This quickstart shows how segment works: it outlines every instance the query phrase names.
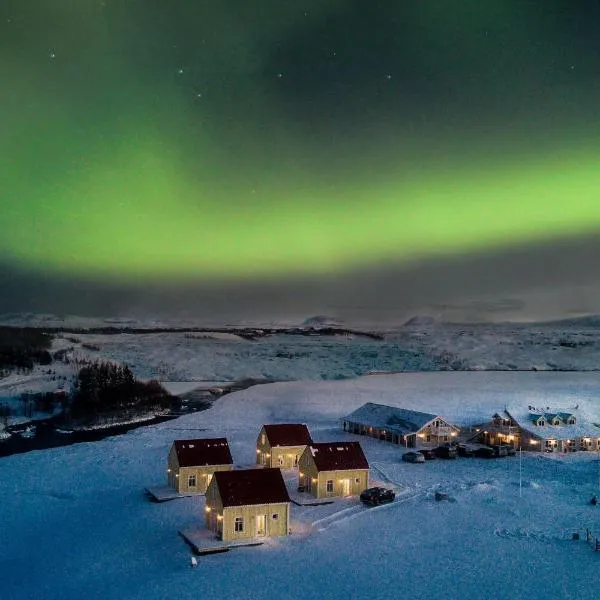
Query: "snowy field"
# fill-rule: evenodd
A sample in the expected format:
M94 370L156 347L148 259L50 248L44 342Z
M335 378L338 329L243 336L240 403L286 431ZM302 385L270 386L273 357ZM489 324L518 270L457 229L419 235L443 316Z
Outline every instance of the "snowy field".
M598 465L595 454L547 455L523 453L521 496L519 492L519 458L437 460L418 465L400 462L401 449L384 442L343 433L338 419L369 400L436 412L466 423L486 417L506 404L578 405L592 416L600 418L600 373L520 373L446 372L363 377L359 380L281 383L258 386L220 398L211 409L99 442L11 456L0 460L0 596L1 600L158 599L171 598L331 599L408 597L521 599L590 598L596 590L600 557L584 541L571 541L572 533L589 528L600 536L600 509L587 503L598 487ZM378 508L365 508L355 499L344 499L323 507L292 507L293 535L260 546L199 558L197 568L190 568L190 552L176 531L203 523L203 498L186 498L162 504L151 504L142 493L145 486L164 483L166 455L173 439L197 436L228 436L236 465L247 466L254 461L256 436L263 422L306 421L316 441L359 439L371 463L371 479L397 488L397 501ZM449 493L454 502L436 502L432 496L436 490ZM296 481L287 473L291 488Z
M408 324L378 330L384 339L379 340L357 335L329 336L273 335L251 341L232 333L179 331L169 332L103 334L59 332L53 339L52 351L70 364L57 360L47 367L36 366L30 374L14 373L0 380L0 402L14 410L10 423L24 421L22 404L17 400L22 393L49 392L71 388L78 369L77 361L112 361L128 365L141 380L158 379L173 393L182 393L199 388L220 387L212 382L231 382L249 378L285 381L302 380L334 380L357 377L370 372L396 372L452 370L483 370L596 371L600 369L600 317L543 324L453 324L415 318ZM30 315L31 321L17 315L10 318L0 315L0 322L46 326L74 325L87 326L164 326L168 323L113 320L87 321ZM302 325L302 320L279 325ZM34 414L32 418L44 418L46 414Z

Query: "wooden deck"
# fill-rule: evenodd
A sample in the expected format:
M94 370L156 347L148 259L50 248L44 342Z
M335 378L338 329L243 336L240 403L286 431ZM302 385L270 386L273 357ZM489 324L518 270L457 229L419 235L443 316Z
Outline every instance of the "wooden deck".
M335 498L324 498L318 499L306 492L298 492L295 490L290 490L288 487L288 493L290 497L291 502L297 506L315 506L331 504L335 502Z
M173 500L181 498L189 497L199 495L190 493L186 494L182 494L177 492L172 488L168 486L157 486L155 487L149 487L144 490L146 494L153 502L157 502L159 503Z
M197 556L207 555L226 552L236 548L245 547L259 546L264 544L264 538L250 538L245 540L233 541L223 541L216 538L214 532L208 530L203 528L191 528L178 531L178 533Z

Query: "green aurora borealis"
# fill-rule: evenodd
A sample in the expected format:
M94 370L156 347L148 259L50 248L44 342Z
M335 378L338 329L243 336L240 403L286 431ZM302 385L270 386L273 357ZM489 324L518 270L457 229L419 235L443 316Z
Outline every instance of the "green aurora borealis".
M229 280L338 272L377 263L400 263L438 255L462 254L594 233L600 225L600 7L584 1L401 1L373 2L126 1L7 0L0 11L0 112L3 121L0 142L0 251L5 260L34 270L117 279L144 278Z

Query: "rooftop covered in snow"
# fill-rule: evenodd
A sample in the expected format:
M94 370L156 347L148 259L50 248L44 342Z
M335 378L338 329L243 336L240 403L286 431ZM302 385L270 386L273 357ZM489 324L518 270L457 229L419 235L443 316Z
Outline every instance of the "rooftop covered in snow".
M592 421L585 413L577 407L567 408L537 407L513 405L506 408L505 412L516 421L521 428L541 438L547 439L566 440L585 437L596 438L600 437L600 426ZM562 425L549 425L551 418L557 415L561 417ZM568 416L572 416L576 419L574 424L567 424ZM538 417L543 417L544 425L535 425Z
M389 430L402 435L417 432L433 420L440 417L436 414L404 409L385 405L368 402L353 412L343 418L346 421Z

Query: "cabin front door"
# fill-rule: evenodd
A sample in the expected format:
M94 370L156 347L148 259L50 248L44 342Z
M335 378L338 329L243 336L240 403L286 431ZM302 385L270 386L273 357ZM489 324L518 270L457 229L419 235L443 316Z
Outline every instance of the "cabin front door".
M261 537L266 535L266 515L262 514L256 516L256 535L257 537Z
M340 483L342 487L342 495L345 496L349 496L350 494L350 480L348 479L341 479Z

